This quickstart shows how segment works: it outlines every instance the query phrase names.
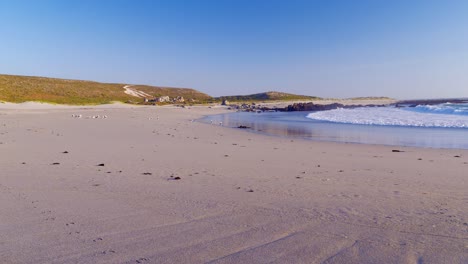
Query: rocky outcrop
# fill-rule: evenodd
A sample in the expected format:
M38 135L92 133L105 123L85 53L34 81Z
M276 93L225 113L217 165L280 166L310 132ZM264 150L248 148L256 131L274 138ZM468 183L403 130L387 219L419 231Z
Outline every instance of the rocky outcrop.
M335 109L339 108L343 108L346 106L345 105L337 103L327 104L315 104L311 102L307 103L295 103L286 107L283 111L289 111L287 112L294 111L322 111Z
M339 103L325 104L315 104L311 102L306 103L295 103L286 107L281 108L276 107L272 108L262 106L258 106L254 104L231 105L230 109L235 109L239 111L250 112L274 111L286 112L301 111L323 111L336 109L340 108L344 108L348 109L350 108L367 107L379 107L388 106L383 104L381 105L372 104L360 105L362 104L356 105L344 105Z
M185 101L184 97L180 96L174 97L176 98L171 98L168 96L162 96L146 101L145 99L145 103L148 102L166 103L184 103Z
M177 96L177 97L173 99L173 102L177 103L181 103L185 102L185 99L181 96Z
M170 102L170 97L168 96L162 96L158 98L156 98L156 101L162 103L166 102Z
M434 105L446 103L468 103L468 98L462 98L460 99L437 99L417 100L409 100L399 101L394 105L397 107L414 107L418 105Z

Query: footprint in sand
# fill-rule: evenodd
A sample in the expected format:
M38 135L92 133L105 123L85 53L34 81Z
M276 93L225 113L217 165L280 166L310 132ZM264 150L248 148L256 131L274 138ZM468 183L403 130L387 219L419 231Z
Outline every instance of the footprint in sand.
M100 252L103 254L112 253L117 253L113 250L111 249L109 250Z

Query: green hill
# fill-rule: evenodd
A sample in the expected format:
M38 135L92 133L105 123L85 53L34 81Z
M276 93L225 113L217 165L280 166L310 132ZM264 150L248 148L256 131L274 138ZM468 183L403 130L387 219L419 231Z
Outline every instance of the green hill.
M239 101L267 101L302 100L316 100L321 99L321 98L313 96L309 96L292 94L280 92L270 91L271 92L260 93L248 95L223 96L215 98L217 100L226 100L234 102Z
M110 103L115 101L140 103L143 99L126 94L124 88L125 84L107 83L102 83L90 81L72 80L52 78L23 76L9 75L4 75L0 74L0 101L4 101L18 103L29 101L37 101L61 104L73 104L77 105L90 104L101 104ZM131 87L137 89L156 97L166 95L172 97L182 96L187 100L193 99L198 101L211 99L211 97L198 91L192 89L161 87L137 85Z
M369 97L358 97L348 98L348 100L394 100L393 98L381 96L371 96Z

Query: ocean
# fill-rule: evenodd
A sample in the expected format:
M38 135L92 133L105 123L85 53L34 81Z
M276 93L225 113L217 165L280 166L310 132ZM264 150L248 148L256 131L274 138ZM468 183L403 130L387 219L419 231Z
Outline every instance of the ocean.
M434 105L423 105L376 107L366 107L347 109L338 109L314 112L263 112L259 113L245 112L240 112L209 116L201 119L202 122L229 127L248 126L247 131L275 136L307 139L312 140L350 143L439 148L468 149L468 102L460 103L445 103Z

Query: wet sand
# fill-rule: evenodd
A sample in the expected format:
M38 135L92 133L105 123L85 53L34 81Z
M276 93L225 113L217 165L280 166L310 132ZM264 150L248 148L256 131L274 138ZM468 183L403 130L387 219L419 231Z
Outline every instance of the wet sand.
M82 108L0 109L0 261L6 263L320 263L468 263L468 151L332 143L273 137L192 121L204 115L226 112L224 108L193 107L189 109L165 107L132 107ZM71 117L80 114L82 118Z

